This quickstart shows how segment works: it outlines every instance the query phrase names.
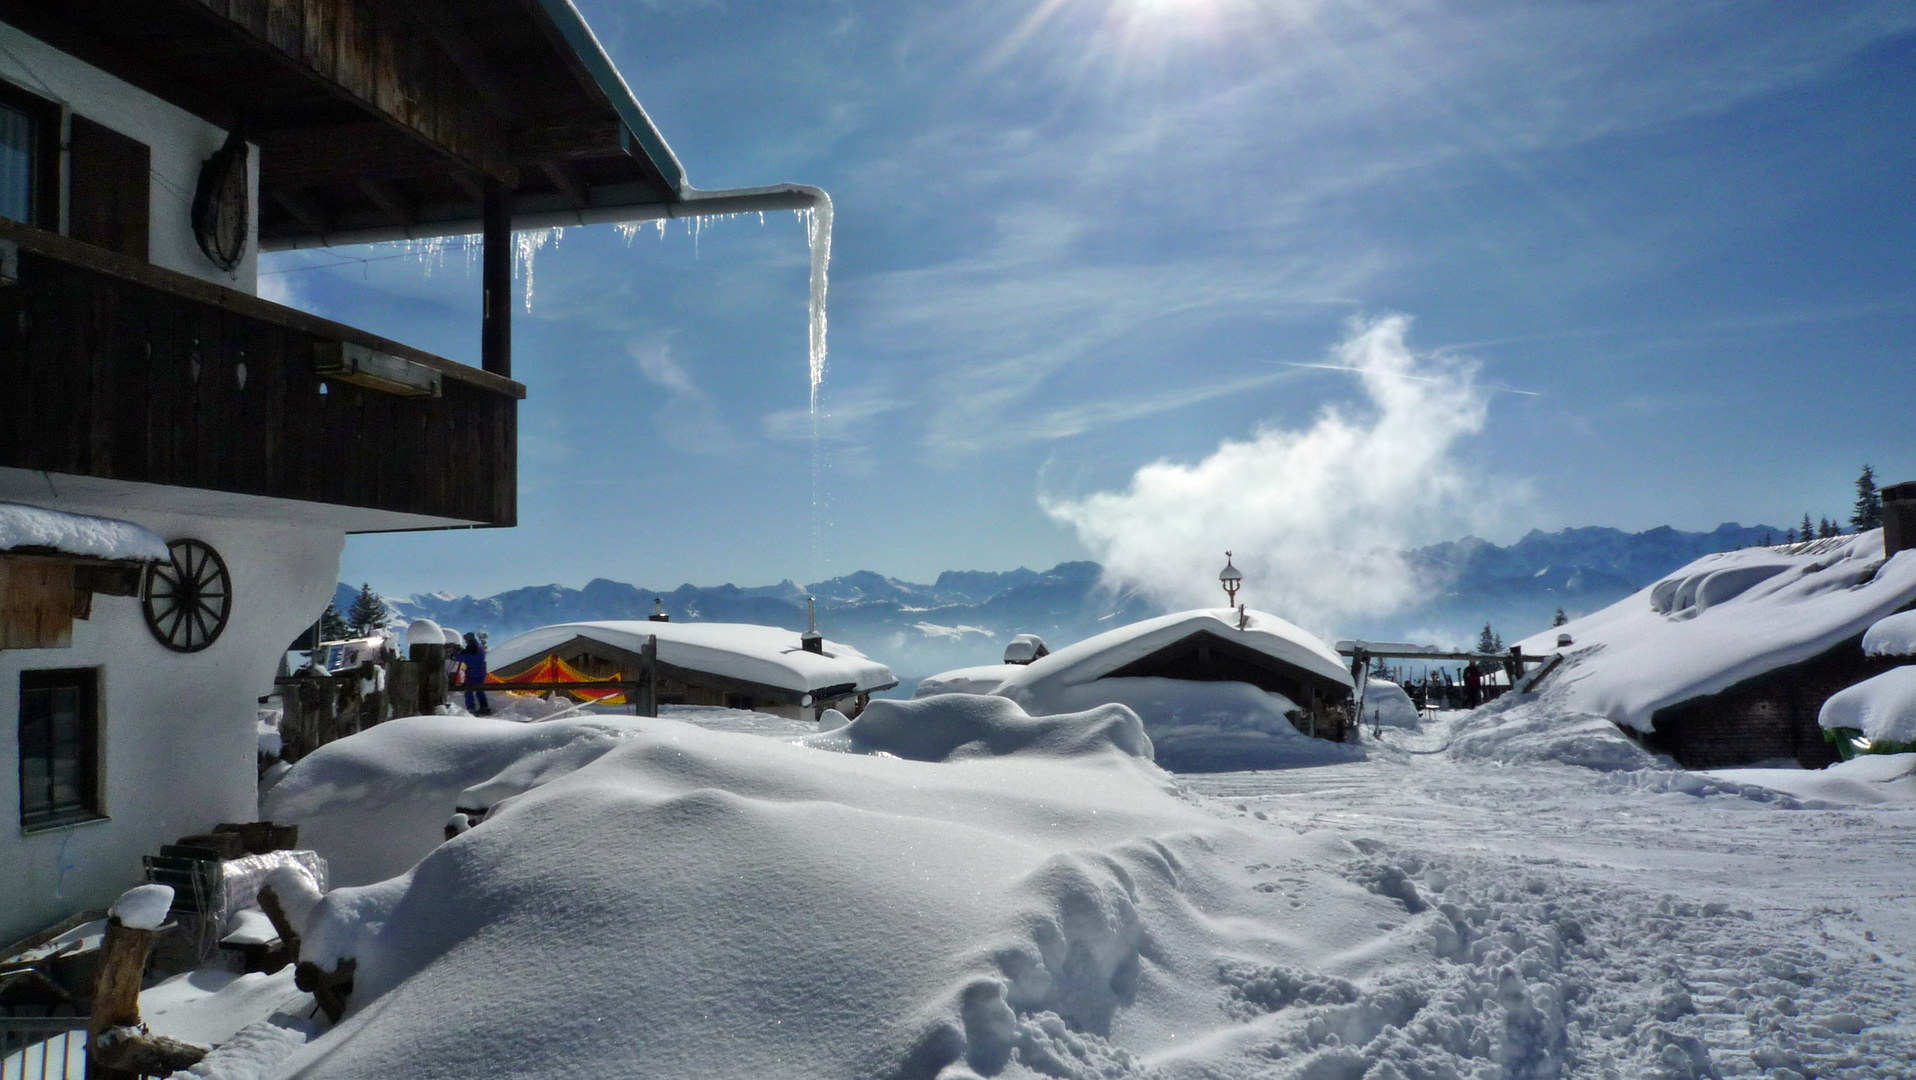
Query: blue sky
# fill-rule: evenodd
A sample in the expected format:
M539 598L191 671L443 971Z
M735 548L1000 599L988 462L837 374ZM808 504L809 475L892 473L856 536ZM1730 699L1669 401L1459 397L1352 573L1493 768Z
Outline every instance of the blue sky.
M1427 3L1236 0L988 0L942 3L581 1L581 8L700 188L803 182L828 188L837 207L821 439L807 415L804 228L788 213L621 234L611 227L569 231L536 251L516 326L515 373L531 390L521 415L521 524L516 530L352 538L341 576L389 592L476 592L601 576L656 585L806 581L864 568L922 581L947 568L999 569L1097 556L1171 596L1228 546L1247 553L1269 585L1331 552L1589 524L1690 527L1848 513L1851 480L1866 460L1887 480L1916 479L1910 388L1916 385L1916 11L1906 3ZM457 248L428 259L363 248L269 257L266 293L468 362L477 356L478 265Z

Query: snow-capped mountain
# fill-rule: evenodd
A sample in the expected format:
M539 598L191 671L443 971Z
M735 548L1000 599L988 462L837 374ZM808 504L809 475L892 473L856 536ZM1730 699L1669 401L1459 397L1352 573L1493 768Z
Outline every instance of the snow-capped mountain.
M907 691L919 677L956 667L996 662L1011 635L1035 632L1056 647L1162 610L1139 593L1102 586L1099 564L1079 560L1041 571L946 571L928 585L861 571L802 587L790 581L758 587L682 585L667 591L596 578L580 589L557 585L531 586L480 598L429 593L386 602L399 619L426 617L463 631L486 630L495 642L539 626L571 621L646 618L658 600L672 619L747 622L803 630L808 596L815 597L821 631L891 665ZM1404 553L1427 585L1427 600L1390 616L1336 629L1342 634L1394 640L1471 641L1488 621L1510 642L1547 626L1559 606L1572 616L1602 608L1704 554L1780 540L1782 530L1726 524L1711 532L1685 532L1665 527L1634 534L1603 526L1531 533L1508 547L1469 537ZM358 589L341 583L336 604L345 612Z

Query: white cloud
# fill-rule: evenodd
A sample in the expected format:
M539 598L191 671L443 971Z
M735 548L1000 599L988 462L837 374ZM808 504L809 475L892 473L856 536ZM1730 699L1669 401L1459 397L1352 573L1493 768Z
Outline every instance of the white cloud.
M1333 350L1329 363L1355 369L1368 402L1364 409L1328 406L1303 430L1264 428L1246 440L1225 440L1211 456L1191 465L1160 461L1138 469L1127 489L1076 498L1040 496L1045 512L1074 528L1082 542L1102 561L1113 586L1136 586L1168 604L1214 606L1223 598L1215 579L1229 548L1246 577L1242 600L1315 628L1330 629L1343 617L1385 615L1413 599L1422 585L1397 552L1419 542L1480 524L1494 504L1489 485L1473 478L1460 460L1460 443L1484 429L1489 395L1475 383L1475 364L1455 357L1413 354L1404 342L1410 319L1399 314L1352 326L1351 335Z
M672 358L669 338L660 337L646 340L628 342L627 353L634 359L645 378L674 394L695 397L700 394L688 373Z

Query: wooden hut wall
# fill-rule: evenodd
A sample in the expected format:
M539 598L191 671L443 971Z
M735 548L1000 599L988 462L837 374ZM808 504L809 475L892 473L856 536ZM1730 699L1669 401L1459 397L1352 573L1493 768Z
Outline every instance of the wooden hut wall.
M1823 739L1818 717L1822 706L1834 693L1896 666L1899 658L1865 657L1860 634L1813 658L1748 679L1714 695L1683 702L1657 711L1652 718L1654 731L1641 739L1646 747L1669 755L1685 768L1717 768L1792 758L1805 768L1819 768L1835 763L1839 757L1835 745Z

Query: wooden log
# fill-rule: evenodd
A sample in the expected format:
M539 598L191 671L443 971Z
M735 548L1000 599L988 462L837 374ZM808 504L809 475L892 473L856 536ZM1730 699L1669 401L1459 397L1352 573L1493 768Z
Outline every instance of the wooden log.
M297 988L313 994L316 1002L331 1022L337 1023L343 1014L347 999L352 990L356 959L350 957L340 960L335 968L329 971L310 961L300 960L295 969L295 984Z
M155 931L126 927L117 916L109 916L93 997L88 1040L88 1075L91 1080L134 1080L147 1075L164 1075L198 1062L207 1051L199 1047L147 1034L139 1012L139 998L146 962L154 941Z

